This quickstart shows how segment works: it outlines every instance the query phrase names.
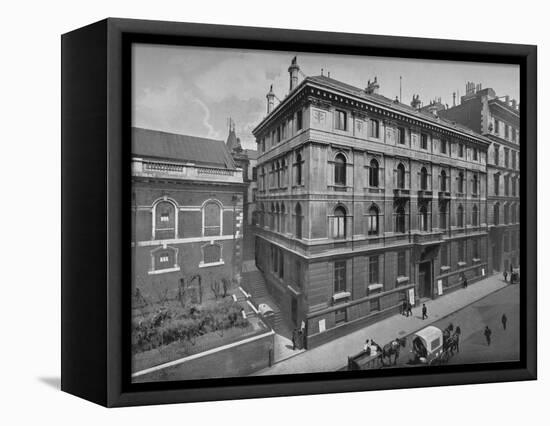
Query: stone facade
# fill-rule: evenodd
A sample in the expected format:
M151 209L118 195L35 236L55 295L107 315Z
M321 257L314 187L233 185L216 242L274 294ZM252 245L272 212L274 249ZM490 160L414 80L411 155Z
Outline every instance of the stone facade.
M463 275L472 281L487 273L487 151L490 141L466 128L448 122L378 95L377 79L362 90L323 76L305 78L299 85L293 84L291 74L291 91L277 107L268 107L268 114L254 130L258 146L258 189L257 193L256 264L264 273L269 290L292 326L305 326L308 346L313 346L396 312L405 299L416 303L424 298L434 298L460 284Z
M519 267L520 209L520 147L519 106L515 100L511 100L509 96L497 97L493 89L489 88L484 89L479 85L468 83L466 87L466 95L462 96L460 104L441 112L442 116L457 121L486 136L491 142L488 152L487 170L488 184L487 202L488 206L489 244L489 265L491 271L510 271L510 267Z

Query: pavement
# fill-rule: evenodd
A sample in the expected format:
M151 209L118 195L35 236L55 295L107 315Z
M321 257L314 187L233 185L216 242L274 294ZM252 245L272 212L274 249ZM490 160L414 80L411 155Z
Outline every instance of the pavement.
M348 357L361 351L366 339L374 339L378 344L382 345L397 337L403 337L415 332L429 325L437 322L487 296L510 285L509 283L503 281L500 274L496 274L471 284L465 289L459 289L433 300L425 301L428 312L428 318L423 321L421 313L422 302L413 308L413 315L408 317L398 314L336 339L313 349L299 353L292 357L276 363L272 367L255 372L251 375L270 375L336 371L346 365ZM464 336L466 340L469 336Z

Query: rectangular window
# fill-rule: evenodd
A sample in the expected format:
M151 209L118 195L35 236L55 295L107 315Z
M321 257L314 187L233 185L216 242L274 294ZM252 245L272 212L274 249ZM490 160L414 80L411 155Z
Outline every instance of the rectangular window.
M257 179L257 169L258 168L254 167L252 169L252 180L256 181Z
M370 256L369 259L369 284L375 284L380 282L379 277L379 257L377 256Z
M346 229L345 223L346 217L344 216L335 216L332 218L333 222L333 238L337 239L344 238L346 237L345 233Z
M346 112L340 110L336 110L335 115L336 113L336 118L335 127L337 130L341 130L346 131L347 129L347 116Z
M286 123L282 123L281 128L281 135L283 140L286 139L287 136L286 131Z
M473 240L472 241L472 248L473 258L475 259L479 259L479 240L475 239Z
M301 130L303 126L303 115L302 110L298 110L296 116L296 123L297 131Z
M440 150L442 154L446 154L447 152L447 141L443 139L442 139L440 143L441 148Z
M516 128L512 128L512 141L515 142L516 142L517 138L517 132Z
M494 133L498 135L499 133L499 128L500 124L498 120L496 118L494 121Z
M377 120L371 120L370 123L370 136L374 138L379 138L379 121Z
M397 130L397 140L399 144L404 145L405 143L405 130L403 127L399 127Z
M494 164L498 166L499 164L499 145L494 144Z
M344 307L343 309L339 309L334 311L335 313L335 323L338 324L346 321L346 310Z
M509 137L509 127L506 123L505 125L505 138L508 139Z
M402 252L398 252L397 265L398 276L407 276L406 267L406 252L404 251L400 251Z
M475 148L473 150L473 159L474 161L478 161L478 150L479 149Z
M499 179L499 175L498 173L494 175L494 191L495 195L499 195L499 186L500 182Z
M516 151L512 151L512 169L516 169Z
M346 291L346 261L336 261L334 265L334 293L338 293Z
M464 262L465 260L465 244L464 240L458 242L458 261L460 262Z
M461 143L459 143L458 146L458 156L461 158L465 157L464 156L464 145Z
M421 134L421 149L427 150L428 148L428 135L426 134Z
M509 194L509 176L505 175L507 176L504 176L504 192L507 197Z
M509 150L510 149L506 148L504 150L504 163L505 167L509 167Z
M449 265L448 256L448 245L444 244L442 244L440 250L440 260L441 266L447 266Z

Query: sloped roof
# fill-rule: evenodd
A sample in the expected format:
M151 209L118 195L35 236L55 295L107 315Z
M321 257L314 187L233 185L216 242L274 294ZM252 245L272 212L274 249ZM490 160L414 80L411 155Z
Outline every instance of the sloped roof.
M193 136L176 134L160 131L134 127L132 130L132 155L141 157L183 162L190 162L200 165L232 169L237 168L223 140L217 140Z
M307 77L306 80L324 85L347 93L357 97L362 98L410 115L416 116L417 118L429 121L435 124L449 128L453 130L462 132L479 139L486 139L466 126L448 120L441 117L436 117L429 112L420 111L408 105L391 99L379 94L368 94L362 89L325 76L314 76L312 77Z

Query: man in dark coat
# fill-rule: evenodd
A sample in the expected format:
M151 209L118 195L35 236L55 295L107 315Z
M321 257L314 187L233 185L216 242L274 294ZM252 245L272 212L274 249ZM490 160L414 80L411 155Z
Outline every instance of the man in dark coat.
M407 302L407 318L410 314L411 317L413 315L412 310L412 304L409 302Z
M502 325L504 330L506 330L507 320L507 318L506 314L503 314L501 318Z
M403 300L402 307L402 315L407 315L408 317L408 304L406 300Z
M296 328L294 328L292 332L292 340L293 350L296 350L297 339L298 337L298 332Z
M507 278L508 274L506 270L505 270L503 274L504 280L506 282L507 282Z
M486 326L484 332L485 337L487 342L487 345L490 346L491 342L491 338L492 332L488 326Z
M422 307L422 318L423 320L428 318L427 312L427 308L425 304L423 304Z
M467 288L468 284L468 283L467 279L465 275L463 275L463 288Z

